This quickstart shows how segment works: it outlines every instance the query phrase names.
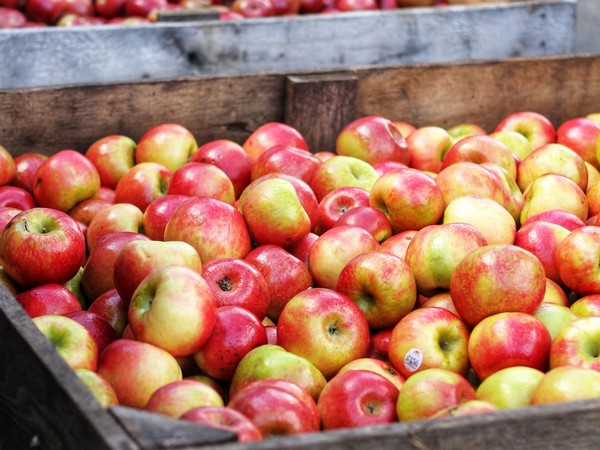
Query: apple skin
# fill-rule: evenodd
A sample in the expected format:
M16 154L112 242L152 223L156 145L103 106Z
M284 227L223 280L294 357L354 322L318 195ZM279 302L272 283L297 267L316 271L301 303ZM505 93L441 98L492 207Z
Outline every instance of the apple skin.
M94 340L99 354L103 351L106 346L120 337L116 330L101 316L93 311L85 310L76 310L63 315L74 320L82 325L87 329Z
M91 335L85 327L74 320L63 315L43 315L31 319L41 333L45 336L61 358L62 358L71 369L75 370L81 368L96 371L98 360L98 350L94 340Z
M412 271L407 263L394 255L379 251L373 251L358 255L351 259L342 270L338 279L336 290L351 299L363 312L371 329L379 329L393 326L414 308L417 295L417 286Z
M397 323L393 329L390 339L388 353L391 363L403 377L408 378L416 373L431 368L441 368L465 375L469 366L469 357L467 353L467 349L470 333L469 329L460 317L445 309L434 307L416 309L408 314Z
M113 327L117 332L119 336L122 336L128 321L127 317L128 311L128 304L123 300L115 289L110 289L97 297L96 299L92 301L87 310L89 312L93 312L99 315Z
M251 172L251 180L255 180L268 173L284 173L288 175L297 177L307 183L310 184L318 167L322 164L322 161L313 154L306 150L293 147L288 145L278 144L266 150L260 156L253 164Z
M4 6L5 1L0 4L0 28L4 28L8 29L13 28L19 28L24 27L28 20L24 13L16 8Z
M366 356L369 348L370 331L368 322L362 311L354 302L344 295L333 290L324 288L314 288L299 293L287 303L282 312L277 323L277 336L278 344L288 351L303 357L311 361L327 379L332 378L340 368L351 360Z
M593 369L600 372L600 362L595 351L596 341L600 332L600 317L591 316L578 318L565 325L556 335L552 341L552 345L550 349L550 370L562 366L572 366Z
M87 227L96 214L100 211L107 208L113 204L101 198L93 197L92 198L86 199L78 203L71 209L67 213L74 219Z
M266 316L270 301L269 287L262 273L254 266L243 259L235 258L223 258L207 262L202 268L202 274L211 287L219 308L226 306L235 306L243 308L256 316L260 321Z
M247 255L251 248L251 241L247 226L242 215L236 208L222 201L205 197L192 197L178 206L167 223L164 236L165 241L173 240L186 242L194 247L200 256L202 262L207 262L214 259L230 257L237 258L242 258Z
M549 370L542 378L538 384L533 394L531 404L538 405L595 398L600 397L600 373L596 370L572 366L563 366Z
M94 6L96 15L108 19L117 18L115 17L123 16L124 12L124 6L126 0L96 0Z
M600 169L600 162L597 156L597 143L600 136L600 123L586 117L578 117L566 121L561 124L556 131L556 142L566 146L574 151L585 161L589 163L595 168Z
M164 123L155 126L146 131L139 141L135 153L135 160L137 164L145 162L152 162L160 164L172 172L176 171L180 167L189 161L191 155L197 150L198 146L195 137L187 128L182 125L174 123ZM148 14L136 14L144 18ZM126 3L125 8L129 6Z
M456 144L458 141L468 137L487 135L486 130L477 124L468 122L463 123L459 123L450 127L451 128L446 129L453 139Z
M472 415L493 412L501 409L492 403L484 400L473 399L464 402L456 406L448 408L437 413L430 418L437 419L447 417L455 417Z
M63 211L68 211L79 202L95 195L100 188L100 178L96 168L84 155L74 150L61 150L51 156L40 165L35 173L33 193L36 201L39 206L57 209Z
M370 232L377 241L381 243L391 237L393 233L391 224L385 214L378 209L370 206L358 206L347 211L339 218L335 224L335 226L347 225L350 226L359 226Z
M375 238L367 231L361 227L351 226L339 226L332 228L321 235L313 244L309 253L309 269L315 284L320 287L331 289L336 289L339 276L346 264L354 257L367 252L379 250L379 244Z
M77 311L81 311L82 307L75 295L62 285L54 283L49 283L33 287L19 293L15 298L25 311L31 318L46 315L64 315L70 312Z
M337 372L335 376L340 375L347 371L360 370L369 371L381 375L393 384L399 392L406 379L389 363L381 359L366 356L368 357L358 358L347 363Z
M85 239L83 233L75 221L64 212L50 208L37 207L22 212L16 215L8 222L0 235L0 263L9 277L18 284L27 288L49 283L62 284L74 277L80 269L85 257Z
M488 163L481 163L481 166L496 176L504 193L504 200L501 204L511 215L515 221L519 220L525 201L524 196L513 177L504 169L496 164Z
M276 323L283 309L289 300L297 294L305 290L313 287L313 279L308 267L303 262L281 247L274 245L262 245L255 248L248 253L244 259L247 262L256 267L263 276L267 284L270 298L267 310L267 316Z
M314 174L312 181L310 185L314 192L319 202L330 192L337 188L344 186L355 186L370 191L372 187L379 175L373 166L362 160L351 156L335 155L322 163Z
M225 172L233 184L236 198L238 198L251 181L252 161L241 145L230 140L224 139L218 139L206 143L199 146L197 151L190 157L190 162L200 162L213 164Z
M155 241L147 239L134 239L124 243L113 262L113 280L114 286L121 297L127 302L131 300L135 291L146 276L153 270L163 265L176 264L189 268L198 274L202 274L202 265L200 257L196 251L191 245L181 241Z
M280 436L287 436L305 433L316 432L320 430L320 418L316 403L305 389L288 380L276 379L264 379L255 381L233 395L228 403L228 407L240 412L251 420L265 438Z
M545 116L539 113L532 111L519 111L510 114L503 118L497 125L494 132L505 131L516 131L524 135L530 143L533 150L546 144L556 142L556 129L550 120Z
M555 261L560 279L565 286L581 295L586 295L600 293L600 274L598 271L598 262L600 259L600 227L592 226L584 226L569 233L558 245L555 252Z
M430 368L414 374L406 380L399 395L397 403L397 412L399 421L405 422L430 418L438 412L476 398L474 389L464 376L446 369L436 368Z
M385 241L381 243L380 250L385 252L390 253L403 259L405 259L407 249L411 241L414 237L418 231L416 230L408 230L395 234Z
M302 261L308 269L308 264L310 249L318 237L319 236L311 231L305 238L296 244L288 248L287 251L292 255Z
M40 165L48 158L48 156L37 152L26 152L14 157L15 173L10 183L14 186L24 189L33 194L33 190L35 174ZM10 159L8 164L10 168Z
M410 162L410 167L418 170L439 173L442 167L442 162L446 154L454 144L452 137L446 129L436 126L426 126L417 129L411 133L406 138L408 149L411 155Z
M533 315L520 312L504 312L487 317L478 323L472 330L468 345L469 359L472 367L479 379L483 381L492 374L504 368L514 366L523 366L535 368L543 372L547 370L552 338L544 323Z
M250 158L253 163L257 161L260 155L270 148L278 144L287 145L301 149L310 150L305 139L299 131L293 127L284 123L276 122L268 122L258 127L247 137L242 146Z
M179 417L184 420L204 426L233 432L237 434L238 442L249 442L262 440L263 436L259 429L245 416L241 413L229 407L207 406L201 406L190 409Z
M28 0L25 4L24 11L27 18L31 21L37 23L43 23L49 25L54 24L60 17L64 9L64 2L61 0Z
M363 370L351 370L337 375L331 379L323 389L317 403L323 430L341 429L392 423L397 421L396 404L399 392L397 388L387 379L381 375L371 371Z
M394 234L408 230L417 230L436 223L442 218L445 206L443 194L432 178L424 172L414 169L409 168L385 174L377 179L370 190L370 205L382 211L389 218Z
M594 316L600 317L600 294L592 294L581 297L571 304L570 307L571 311L572 311L579 316L583 317L587 317Z
M549 332L552 340L560 330L568 323L580 317L566 305L562 305L543 302L534 312L534 316L540 320L545 325Z
M487 244L513 244L517 234L517 225L514 218L508 211L508 210L490 198L479 195L465 195L454 199L446 206L443 217L443 224L467 224L472 226L481 233Z
M129 232L143 234L143 211L138 207L132 204L126 203L116 203L111 206L98 211L88 226L86 237L88 253L91 253L99 240L99 239L108 234L115 232Z
M486 317L503 312L523 312L531 315L542 302L546 286L546 277L542 264L533 254L514 245L493 244L476 249L464 257L456 267L451 279L450 290L453 302L462 319L470 326L474 326Z
M0 206L0 230L2 230L11 219L19 213L23 211L22 210L17 208L9 207L4 206L4 207Z
M343 214L353 208L361 206L370 206L369 199L369 191L355 186L343 186L333 190L326 195L318 202L317 219L317 223L314 232L319 235L332 228Z
M166 350L176 357L186 356L195 352L207 342L216 321L216 300L207 282L195 269L181 265L171 264L156 267L142 280L132 296L128 314L129 323L137 340L148 342Z
M5 207L11 207L23 210L30 209L38 206L37 202L32 194L28 191L19 187L8 185L0 186L0 206Z
M544 372L537 369L525 366L512 366L496 371L480 383L476 390L477 399L484 400L495 404L498 408L503 409L521 407L526 407L530 405L535 390L538 384L544 375Z
M453 223L449 224L436 224L427 226L419 230L414 236L407 247L405 260L413 273L417 288L421 294L428 295L438 289L449 289L452 275L456 267L466 255L477 248L487 245L487 241L483 234L474 227L466 223Z
M168 195L204 196L217 199L229 204L233 205L236 199L234 185L225 172L215 165L199 162L189 162L182 165L174 171L166 193ZM202 180L201 184L198 180Z
M88 369L81 368L74 371L80 381L86 386L103 408L107 408L110 406L114 406L118 405L118 400L115 391L105 378L95 372Z
M221 396L216 390L205 383L191 379L181 379L183 380L174 381L158 388L150 397L144 409L151 412L174 418L178 418L183 414L193 408L205 406L215 406L220 407L224 406L224 402Z
M137 145L135 141L128 136L120 135L109 135L97 140L86 150L85 155L95 166L100 176L101 185L114 189L122 176L134 166L135 162L135 152ZM99 2L95 2L97 7Z
M491 133L490 136L504 143L515 156L521 161L531 153L532 147L528 139L522 134L516 131L506 130L508 131L500 131Z
M136 206L143 212L152 201L167 194L168 188L174 173L166 167L158 163L149 161L147 162L139 162L136 164L121 177L115 189L115 203L129 203Z
M573 231L578 228L585 226L586 224L582 219L569 212L557 209L540 212L539 214L530 215L527 220L521 223L521 227L525 226L532 222L539 220L557 224L565 228L570 231Z
M336 154L358 158L372 165L379 162L388 161L396 161L406 165L409 164L411 155L403 135L393 122L385 117L370 115L355 120L345 126L338 135L336 141ZM341 5L339 1L335 5L341 10L346 10L351 5ZM373 2L367 9L375 9L377 3Z
M526 189L535 179L544 174L553 173L562 175L572 180L584 191L587 189L588 179L588 174L585 162L578 154L568 147L562 144L550 143L542 146L533 151L524 159L520 163L518 169L518 174L515 178L520 189L524 192Z
M166 225L177 207L190 197L186 195L166 194L165 196L155 199L148 205L143 213L143 230L145 235L150 239L163 241Z
M336 0L335 6L338 11L345 12L359 11L368 10L376 10L380 9L378 4L376 0Z
M231 11L241 14L244 18L251 18L270 17L275 15L276 11L272 1L270 0L233 0L231 4Z
M393 329L393 327L383 328L385 329L376 330L372 330L371 333L369 349L367 355L368 358L372 358L380 360L384 362L389 362L388 349L389 351L389 343Z
M560 244L571 232L565 228L559 225L547 222L539 221L535 221L520 227L515 236L514 244L532 253L539 259L543 266L547 277L556 282L561 283L555 256L556 251Z
M548 278L546 280L546 289L543 300L543 303L549 303L556 304L564 306L570 306L570 302L569 298L562 287L557 283Z
M217 309L215 324L208 339L193 355L195 361L203 372L219 380L231 381L238 363L249 351L259 346L267 344L267 334L264 326L256 316L249 311L239 306L222 306Z
M265 379L283 379L291 381L307 390L315 402L327 381L321 372L306 358L287 351L279 345L267 344L255 348L246 354L239 363L230 384L229 394L230 398L245 387L255 381Z
M109 382L115 391L120 405L144 409L150 397L158 388L171 382L181 380L182 376L181 369L175 358L168 352L148 343L123 338L115 341L108 345L98 358L98 365L97 372Z
M134 240L151 240L145 235L140 233L128 231L115 231L99 238L94 247L90 252L83 269L81 280L81 288L87 299L92 302L99 296L105 292L115 287L113 279L114 273L114 264L124 246L128 243Z

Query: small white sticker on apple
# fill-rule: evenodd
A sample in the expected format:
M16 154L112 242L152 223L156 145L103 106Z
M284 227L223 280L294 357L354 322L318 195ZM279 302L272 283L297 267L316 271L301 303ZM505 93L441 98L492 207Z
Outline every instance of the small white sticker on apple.
M404 365L406 369L412 372L418 370L422 363L423 359L423 354L421 350L417 348L411 348L406 354L404 358Z

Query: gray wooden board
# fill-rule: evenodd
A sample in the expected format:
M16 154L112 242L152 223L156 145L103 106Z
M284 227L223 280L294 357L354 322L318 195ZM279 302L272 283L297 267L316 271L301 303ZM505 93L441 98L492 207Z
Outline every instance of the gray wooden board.
M9 88L164 79L173 77L316 69L340 69L356 66L426 62L442 62L554 55L570 53L574 48L576 0L531 0L477 5L462 5L432 8L405 8L392 10L225 21L212 20L182 23L161 23L142 25L115 25L13 30L0 30L0 89Z

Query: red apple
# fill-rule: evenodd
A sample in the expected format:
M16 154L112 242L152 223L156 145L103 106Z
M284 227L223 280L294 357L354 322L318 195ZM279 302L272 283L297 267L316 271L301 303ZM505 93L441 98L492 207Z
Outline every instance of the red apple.
M152 201L167 194L168 188L174 173L161 164L154 162L140 162L135 165L124 174L121 177L115 189L115 203L129 203L136 206L143 212Z
M186 195L167 194L154 200L147 206L147 207L143 214L143 231L146 236L153 240L164 240L164 232L167 224L177 207L190 197Z
M571 231L584 226L587 224L583 220L571 213L563 210L554 209L545 211L529 216L526 221L522 222L520 226L525 226L534 221L541 220L559 225Z
M121 177L134 166L134 162L135 151L137 146L136 142L127 136L119 135L109 135L96 141L86 150L85 155L94 165L98 171L102 185L110 188L115 189ZM95 5L97 14L104 16L101 12L103 5L115 4L116 0L96 0Z
M446 154L450 149L454 142L451 135L443 128L435 126L426 126L415 130L411 134L406 137L407 146L411 156L409 166L418 170L427 171L435 173L439 173L442 167L442 162Z
M126 0L124 6L124 15L127 17L133 17L148 18L154 10L163 9L167 7L167 0ZM164 143L163 139L157 138L160 143ZM179 139L179 135L177 133L174 138ZM183 139L187 139L185 135ZM168 137L164 139L168 141ZM166 142L165 145L170 146ZM172 124L165 124L170 126ZM164 153L171 153L168 151ZM142 160L143 156L139 158ZM136 154L136 159L138 158Z
M31 193L25 189L19 187L8 185L0 186L0 206L5 207L11 207L24 210L33 208L37 206L37 202Z
M245 442L262 440L263 436L259 429L243 414L229 407L207 406L200 406L191 409L180 416L180 419L189 421L206 427L215 428L236 433L239 442Z
M262 125L253 131L244 142L242 146L254 164L258 159L260 155L273 146L278 144L287 145L301 149L308 150L308 145L306 141L299 131L293 127L284 123L276 122L269 122ZM255 13L260 16L273 15L273 6L268 2L246 5L237 5L240 11L232 7L233 12L239 12L246 17L252 16L256 17ZM243 6L246 13L241 11Z
M264 151L254 163L251 172L251 179L255 180L268 173L282 173L299 178L305 182L310 184L315 173L318 167L322 164L321 160L307 150L294 147L288 145L278 144Z
M379 175L372 165L356 157L341 155L335 155L322 163L319 167L314 175L310 185L313 190L316 197L319 202L330 192L337 188L345 186L355 186L370 191Z
M403 259L405 259L407 249L411 241L416 234L418 230L408 230L395 234L391 237L382 243L381 242L380 250L385 252L390 253Z
M0 29L19 28L23 27L27 22L27 18L25 14L20 10L10 7L6 7L0 6Z
M600 162L597 157L597 144L600 137L600 123L586 117L578 117L566 121L561 124L556 131L556 142L566 146L574 151L585 161L589 163L596 168L600 170Z
M122 336L128 321L127 317L128 309L128 305L123 300L115 289L110 289L96 298L90 305L87 310L87 311L96 313L111 325L117 332L119 336Z
M556 335L552 341L549 354L549 363L551 369L563 366L571 366L592 369L600 372L600 364L596 349L597 341L600 331L600 317L583 317L573 320L565 325Z
M370 206L358 206L347 211L336 221L335 226L340 226L344 225L351 226L358 226L370 232L377 241L381 243L391 237L393 233L391 224L385 214L378 209Z
M571 232L565 237L561 241L558 245L555 252L555 261L560 279L565 286L570 289L581 295L586 295L600 293L600 273L598 270L598 263L600 259L600 227L592 226L584 226Z
M11 182L12 185L22 188L33 194L35 173L39 167L49 156L35 152L27 152L22 154L21 154L14 157L15 171L16 171Z
M323 197L318 204L317 215L317 223L315 229L315 234L321 234L334 226L335 224L344 213L355 207L362 206L369 206L369 191L359 187L353 186L343 186L333 190Z
M15 298L29 316L33 318L38 316L54 314L55 315L64 315L74 311L81 311L82 307L75 295L62 285L54 283L48 283L28 289L19 293Z
M235 201L235 190L232 182L224 171L219 168L215 165L199 162L189 162L182 165L174 171L166 193L170 195L203 196L217 199L229 204L233 205Z
M531 111L521 111L512 113L505 117L499 122L494 131L516 131L524 135L529 141L533 150L545 144L555 142L556 138L556 131L554 126L547 117L539 113Z
M129 232L139 234L143 234L143 217L144 213L135 205L127 203L116 203L97 212L91 221L88 226L86 237L87 243L87 250L91 253L101 238L106 235L116 232Z
M170 417L177 418L188 411L193 408L205 406L220 407L224 407L224 401L218 392L213 388L205 383L191 379L183 379L168 383L158 388L150 397L144 409L148 411Z
M100 315L92 311L77 310L64 314L64 315L74 320L84 326L88 331L94 340L99 354L103 351L106 346L120 337L119 333Z
M95 9L96 15L108 19L112 19L124 15L124 7L126 0L96 0L94 5Z
M294 256L300 260L308 267L308 263L310 250L312 246L318 237L319 236L311 231L305 238L296 244L292 246L287 249L290 254Z
M94 216L100 211L112 205L112 204L105 200L95 197L81 201L67 212L72 218L81 223L87 227L91 222Z

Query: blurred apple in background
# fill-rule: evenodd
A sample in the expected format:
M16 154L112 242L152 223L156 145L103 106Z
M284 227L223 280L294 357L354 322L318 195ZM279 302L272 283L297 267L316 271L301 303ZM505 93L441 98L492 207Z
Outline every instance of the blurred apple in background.
M519 111L508 115L499 122L494 131L496 132L503 131L515 131L521 133L527 138L531 145L533 150L545 144L552 143L556 141L556 131L554 126L550 120L545 116L539 113L531 111Z

